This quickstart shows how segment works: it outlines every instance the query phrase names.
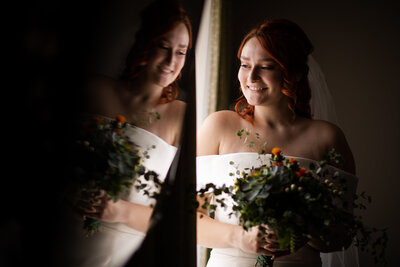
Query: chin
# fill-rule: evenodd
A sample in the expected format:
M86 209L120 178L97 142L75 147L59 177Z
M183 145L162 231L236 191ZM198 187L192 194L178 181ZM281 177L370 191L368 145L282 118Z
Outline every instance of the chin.
M160 86L164 88L165 87L169 86L171 84L175 81L176 77L170 77L166 78L162 77L158 77L160 78L156 79L155 83Z
M167 81L164 79L159 79L154 82L154 83L163 88L167 87L168 85L172 83L172 82Z
M253 106L260 105L262 102L261 101L256 99L253 99L249 98L251 99L246 98L248 104L253 105Z

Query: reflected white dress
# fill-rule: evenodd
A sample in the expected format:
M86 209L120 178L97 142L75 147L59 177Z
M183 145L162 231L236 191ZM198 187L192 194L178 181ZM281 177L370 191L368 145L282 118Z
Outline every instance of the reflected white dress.
M203 188L206 184L211 182L217 185L233 185L236 176L230 176L229 173L235 173L237 169L242 170L245 168L258 167L264 164L269 164L270 154L259 155L258 153L248 152L243 152L239 153L235 153L219 155L210 155L197 157L197 189ZM214 248L211 252L207 267L217 267L221 266L238 267L253 267L256 261L258 254L251 254L235 248ZM306 245L296 253L276 259L274 262L274 267L320 267L322 263L319 252ZM229 202L229 198L225 198L228 205L227 210L217 206L215 214L215 219L222 222L238 225L240 220L236 215L229 216L233 202ZM348 189L346 198L351 199L356 189L358 179L352 174L339 170L342 175L346 177ZM301 166L308 168L312 160L304 158L295 157ZM330 167L336 170L338 168ZM234 164L230 164L231 160Z
M145 236L143 232L138 231L121 223L111 223L101 222L100 231L89 237L85 237L82 228L82 218L74 214L74 227L70 234L75 235L69 240L72 240L68 254L59 257L66 260L59 264L62 266L70 266L101 267L105 266L110 267L123 266L140 246ZM159 179L164 181L176 153L177 148L168 144L162 139L156 135L148 131L141 128L129 125L126 133L133 142L141 147L143 151L148 150L149 158L143 160L143 165L159 174ZM137 192L133 185L128 196L123 198L131 202L149 206L155 203L154 199L150 198L141 192ZM155 149L149 149L154 145ZM143 180L143 177L138 178Z

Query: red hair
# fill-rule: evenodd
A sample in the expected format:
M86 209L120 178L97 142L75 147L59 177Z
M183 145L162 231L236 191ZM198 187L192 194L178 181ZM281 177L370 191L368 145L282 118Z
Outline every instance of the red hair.
M256 38L262 47L281 68L283 75L282 88L281 92L289 98L288 108L292 111L293 116L297 115L302 117L311 118L311 110L310 106L311 92L308 82L307 76L308 72L307 57L313 51L313 47L309 39L301 28L297 24L285 19L270 20L252 29L244 38L239 48L237 56L240 59L244 45L252 38ZM235 106L236 112L243 118L252 122L254 113L254 106L248 104L243 94Z
M189 36L189 41L188 48L191 48L192 44L192 29L190 21L186 13L176 0L156 0L141 12L141 27L135 35L135 42L130 51L126 60L126 66L121 75L121 79L126 80L134 79L138 74L147 64L152 51L163 36L174 29L179 23L183 23L187 28ZM182 73L180 73L175 81L163 89L159 104L171 102L177 98L178 92L176 81L180 79Z

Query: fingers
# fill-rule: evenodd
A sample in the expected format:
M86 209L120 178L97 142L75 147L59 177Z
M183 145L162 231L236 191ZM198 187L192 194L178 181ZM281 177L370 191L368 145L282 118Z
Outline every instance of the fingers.
M95 191L86 191L82 192L81 198L78 203L77 202L76 208L78 211L83 217L83 218L88 217L96 219L100 219L106 206L108 201L111 199L109 195L103 190L99 190Z
M290 254L290 252L288 248L283 248L282 250L279 246L279 243L278 245L274 244L266 244L260 247L259 248L257 252L258 253L269 256L278 257Z
M107 194L108 193L104 190L96 190L94 191L83 191L81 195L81 200L93 204L97 204L108 200L112 198Z
M257 249L256 253L259 254L265 255L268 256L274 256L273 252L270 251L265 249L262 247L261 247Z
M267 233L266 236L266 242L269 243L278 243L279 241L277 235L274 233L276 232L270 231L265 232Z
M85 206L81 204L77 204L76 208L79 214L81 214L83 218L87 217L97 219L101 218L104 208L100 207L92 206Z
M279 241L277 236L274 231L268 231L268 230L264 232L266 233L260 233L263 235L259 235L260 239L260 241L265 243L266 244L274 244L279 246Z
M270 256L279 257L285 255L290 254L290 252L288 248L281 248L279 242L278 238L274 231L273 231L269 229L265 229L264 235L260 238L259 243L259 249L258 253L259 253Z

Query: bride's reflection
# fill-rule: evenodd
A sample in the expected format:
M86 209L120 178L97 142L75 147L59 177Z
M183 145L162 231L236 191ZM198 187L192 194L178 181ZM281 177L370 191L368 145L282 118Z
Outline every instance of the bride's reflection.
M127 136L147 154L143 156L143 165L148 169L157 173L160 180L164 179L177 151L177 147L180 141L182 125L185 113L186 105L183 101L177 100L178 91L177 82L181 75L181 71L185 63L186 55L192 44L192 30L190 21L186 13L176 1L154 1L141 12L141 25L135 36L135 41L127 57L125 67L118 79L113 78L102 75L94 75L85 85L85 101L83 113L93 115L110 121L117 117L122 115L128 123ZM87 238L78 239L79 246L76 246L68 260L69 266L123 266L138 248L142 242L147 231L152 210L150 206L156 202L143 191L136 191L133 186L127 196L117 201L107 200L107 196L90 197L78 207L81 215L102 221L100 231ZM144 177L138 178L143 181Z

